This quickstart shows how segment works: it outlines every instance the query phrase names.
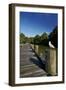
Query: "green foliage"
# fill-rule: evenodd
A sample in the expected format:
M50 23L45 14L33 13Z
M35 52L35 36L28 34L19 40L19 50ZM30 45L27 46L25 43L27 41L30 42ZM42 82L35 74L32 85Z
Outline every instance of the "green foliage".
M48 47L48 34L46 32L41 35L42 36L36 35L34 38L34 44L36 44L47 45Z
M26 43L27 39L27 37L25 37L25 36L22 32L20 35L20 44L22 44Z
M39 44L45 44L43 45L47 44L45 45L49 44L47 43L48 41L48 37L47 33L43 33L41 36L37 35L34 37L29 37L31 38L26 37L22 32L20 35L20 42L21 44L26 43Z
M39 44L40 42L40 36L38 35L37 34L34 38L34 44Z
M48 46L48 35L45 31L41 36L41 44L44 45Z
M56 26L50 34L49 37L49 39L53 45L57 48L58 46L58 27Z
M41 40L43 40L48 39L48 35L45 31L41 36Z
M26 37L22 32L20 35L20 44L28 43L35 44L39 45L39 44L48 46L49 39L56 48L57 46L57 36L58 38L57 34L58 32L57 28L58 30L57 25L49 35L48 37L48 35L45 31L41 36L39 35L34 36L36 37Z

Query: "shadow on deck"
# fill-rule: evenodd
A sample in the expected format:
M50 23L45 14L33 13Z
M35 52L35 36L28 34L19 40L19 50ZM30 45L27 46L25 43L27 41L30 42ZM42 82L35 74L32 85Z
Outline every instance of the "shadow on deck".
M37 54L34 50L34 48L33 50L31 46L27 44L28 45L26 45L22 48L20 48L20 54L21 52L20 59L20 78L23 77L32 77L43 76L47 76L47 72L45 70L45 63Z
M31 63L32 62L42 69L45 70L45 64L43 64L42 60L39 60L38 58L38 60L34 58L30 58Z

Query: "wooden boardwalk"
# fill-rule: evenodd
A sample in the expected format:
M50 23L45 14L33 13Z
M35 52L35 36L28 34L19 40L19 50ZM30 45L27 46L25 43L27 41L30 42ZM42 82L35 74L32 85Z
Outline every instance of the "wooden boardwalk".
M43 76L47 76L47 74L44 69L43 67L44 67L41 61L42 60L39 60L35 53L32 49L30 44L26 44L22 47L20 47L20 75L21 79L23 77L36 77Z

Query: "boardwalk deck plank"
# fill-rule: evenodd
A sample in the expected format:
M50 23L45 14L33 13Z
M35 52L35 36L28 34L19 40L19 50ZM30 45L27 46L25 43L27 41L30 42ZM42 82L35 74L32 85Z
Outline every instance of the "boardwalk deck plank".
M20 75L21 79L23 77L35 77L42 76L46 76L47 74L44 69L43 69L41 64L39 60L35 54L35 53L32 49L30 45L31 44L26 44L22 47L20 47Z

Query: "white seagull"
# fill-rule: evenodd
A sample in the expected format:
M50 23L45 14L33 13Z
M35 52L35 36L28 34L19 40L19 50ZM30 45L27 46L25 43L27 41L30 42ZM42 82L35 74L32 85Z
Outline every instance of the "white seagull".
M49 42L49 47L51 48L55 48L52 44L50 40Z

